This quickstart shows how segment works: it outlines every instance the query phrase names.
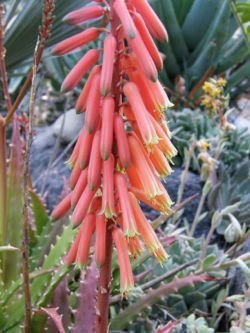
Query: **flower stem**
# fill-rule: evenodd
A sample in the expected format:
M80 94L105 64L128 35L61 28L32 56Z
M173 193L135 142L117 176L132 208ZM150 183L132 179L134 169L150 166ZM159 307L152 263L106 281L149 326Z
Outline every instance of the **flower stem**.
M199 222L200 222L199 219L201 215L203 207L205 203L205 201L210 190L212 185L210 180L207 180L203 188L202 193L197 210L196 211L195 215L190 232L190 236L193 237L194 233Z
M29 108L29 122L28 137L26 141L26 146L24 160L24 167L23 190L24 201L23 206L23 230L22 251L22 255L23 259L22 263L23 279L23 283L25 299L25 310L24 329L24 333L31 333L31 314L32 310L31 305L30 280L29 273L29 164L31 148L33 136L33 118L35 99L35 80L37 72L37 64L35 56L34 58L33 71L31 88L31 92Z
M6 152L6 139L5 120L0 115L0 246L5 245L7 228L7 175ZM6 104L8 111L11 106L11 102L8 90L8 85L6 69L5 62L4 35L3 14L4 10L4 6L2 3L0 6L0 72L2 81L3 89ZM0 272L3 268L4 259L2 254L0 260ZM0 280L2 280L2 277L0 277Z
M35 53L37 68L42 58L46 43L50 35L52 27L53 18L53 14L55 7L54 0L43 0L43 21L39 31L39 43L37 44L37 48ZM28 74L26 79L18 95L11 108L9 109L5 120L6 126L10 123L13 116L30 86L32 82L33 74L33 67Z
M96 333L108 333L109 317L109 310L110 292L110 288L112 272L112 234L111 230L107 225L106 248L106 258L105 263L101 269L100 274L99 285L99 289L97 301L97 306L96 329ZM120 95L119 88L117 88L117 84L120 80L119 73L119 61L116 57L115 66L114 64L113 84L112 91L115 98L115 110L118 110L120 101ZM119 24L118 18L113 8L114 0L110 0L111 16L111 32L117 39L117 28ZM120 43L117 41L117 45Z
M178 193L176 205L178 205L181 203L185 188L188 178L188 174L191 162L196 145L196 143L194 138L193 136L191 143L191 145L189 149L186 153L185 160L185 166L183 172L182 172L180 181L181 181L178 191ZM178 217L177 214L174 214L172 223L175 224L177 220Z
M3 20L4 6L2 3L0 6L0 70L2 81L4 96L6 104L7 109L9 112L12 106L11 99L9 93L8 84L8 80L6 68L5 59L5 55L6 51L4 47L4 25Z
M99 285L99 289L97 303L97 308L96 329L96 333L108 333L108 325L109 321L108 320L109 310L110 288L111 280L112 258L112 241L111 230L108 230L107 234L106 243L106 258L105 263L101 269L100 274Z
M4 124L5 124L4 120L0 115L0 246L3 246L5 242L7 225L6 224L6 216L7 194L7 182L6 167L7 169L6 162L6 133Z
M30 286L29 265L29 183L30 173L29 166L32 142L33 140L33 124L35 100L36 87L35 83L39 64L47 41L49 37L52 28L53 12L55 7L54 0L44 0L42 25L39 30L39 35L34 54L34 58L32 70L27 79L21 91L25 92L31 82L31 88L29 108L29 117L28 136L26 140L26 146L24 158L23 198L23 230L22 253L23 261L22 259L23 282L25 305L24 333L31 333L31 322L32 310ZM15 111L14 107L17 101L16 100L13 106L6 118L6 124L11 119ZM22 95L21 99L17 98L18 102L22 100Z

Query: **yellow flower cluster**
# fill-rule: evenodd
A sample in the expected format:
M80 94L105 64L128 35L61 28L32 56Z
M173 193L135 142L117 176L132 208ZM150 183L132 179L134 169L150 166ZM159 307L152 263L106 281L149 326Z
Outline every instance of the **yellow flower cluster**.
M228 103L228 99L225 95L224 88L226 85L226 80L222 78L214 79L214 78L207 81L205 82L202 88L203 88L204 93L201 99L201 105L208 111L212 113L218 113L222 111L226 108Z
M206 152L210 147L210 146L209 142L205 139L201 139L196 143L197 147L201 150L199 151Z

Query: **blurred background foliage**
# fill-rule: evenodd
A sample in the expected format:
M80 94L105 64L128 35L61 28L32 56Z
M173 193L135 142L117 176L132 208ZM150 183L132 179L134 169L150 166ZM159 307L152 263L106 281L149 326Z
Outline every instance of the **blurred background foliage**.
M159 44L160 51L167 56L164 69L161 74L161 78L168 89L182 101L197 99L197 94L203 82L213 75L225 75L228 80L227 90L236 95L249 86L250 69L249 54L249 45L247 45L247 34L242 32L242 27L249 22L249 2L240 0L235 3L231 0L152 0L152 5L169 31L169 43ZM11 84L11 91L15 92L29 68L37 36L37 30L41 20L42 3L38 0L9 0L6 4L6 30L5 41L7 52L6 62L9 75L12 79ZM63 16L70 11L84 5L88 1L84 0L69 1L65 0L56 0L55 18L52 35L48 44L48 48L73 33L75 29L82 29L66 25L62 21ZM44 57L44 65L57 89L70 66L83 54L79 52L78 54L71 54L60 58ZM237 9L242 22L242 25L236 16Z

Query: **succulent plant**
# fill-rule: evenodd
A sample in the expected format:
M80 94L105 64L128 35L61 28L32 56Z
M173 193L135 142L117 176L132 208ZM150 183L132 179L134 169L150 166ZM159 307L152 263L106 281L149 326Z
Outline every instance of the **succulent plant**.
M193 314L182 320L181 321L181 322L177 327L173 329L172 333L181 333L184 331L188 333L213 333L216 331L212 328L209 328L204 318L201 317L197 318L196 318L194 314Z
M250 211L249 202L250 198L249 189L250 183L249 172L250 164L248 160L245 160L229 173L228 169L224 165L220 165L218 171L217 176L218 174L217 182L214 187L210 193L208 198L208 202L210 209L218 207L216 208L222 209L232 204L239 203L239 209L234 213L243 228L244 224L245 226L249 227L249 217ZM223 235L230 222L229 218L224 218L220 224L217 229L218 233Z
M167 59L162 76L167 86L172 90L174 86L174 81L179 76L184 77L184 84L186 88L186 97L191 98L200 86L200 82L207 79L212 74L221 75L228 71L234 76L234 89L236 85L235 78L237 74L237 84L239 84L245 80L244 85L249 85L250 67L245 65L249 55L249 50L245 36L242 31L236 37L235 33L239 26L227 0L192 0L188 1L184 0L172 1L154 0L153 4L167 28L169 33L169 44L165 44L160 47L161 51L167 55ZM231 86L230 77L229 79L229 87ZM243 72L240 69L245 68Z

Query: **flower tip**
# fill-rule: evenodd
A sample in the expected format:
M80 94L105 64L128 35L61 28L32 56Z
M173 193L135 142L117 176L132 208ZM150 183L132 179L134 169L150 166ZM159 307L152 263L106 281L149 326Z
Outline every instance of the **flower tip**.
M87 167L87 163L80 163L80 167L82 171L83 170Z
M77 268L81 270L82 271L86 270L87 268L87 263L83 263L77 262L76 266L75 264L76 268Z
M106 89L102 89L101 92L101 96L104 97L108 95L110 91Z
M92 134L95 130L95 128L94 127L86 126L85 127L85 128L88 133L88 134Z
M134 289L134 285L132 284L127 286L125 287L127 288L121 288L120 291L122 299L127 300L130 292Z
M134 39L136 36L135 32L133 31L131 31L128 35L129 39Z
M125 230L124 230L123 234L125 238L129 240L129 239L133 239L135 237L139 235L140 234L136 231L138 230L132 229L127 229Z
M96 265L98 269L99 271L103 265L104 264L97 261L95 261Z
M54 213L54 210L53 210L50 217L51 217L52 222L54 222L58 219L57 218Z
M64 85L66 84L62 83L60 90L60 92L64 94L65 93L69 92L71 89L68 87Z
M123 166L126 171L130 166L131 163L129 162L131 161L124 163Z
M169 258L169 256L164 249L165 248L160 247L154 251L154 255L155 255L160 265L163 266L163 262L164 264Z
M62 19L63 23L71 24L69 14L65 15Z
M103 161L107 161L109 157L103 154L102 155L102 159Z
M156 82L157 82L158 78L158 74L156 73L150 77L151 81Z
M59 54L58 54L56 46L52 48L50 52L51 55L54 56L59 56Z
M74 215L74 212L70 217L71 223L72 221L72 225L73 231L75 229L81 224L82 220L76 219Z
M91 183L90 185L89 183L89 187L91 191L94 191L96 187L96 185Z
M110 155L110 153L107 154L104 150L103 152L102 150L101 155L103 161L107 161L109 159Z
M84 110L79 108L76 108L76 114L80 114L84 112Z
M77 220L74 221L71 217L71 220L73 224L73 227L72 225L73 230L77 228L81 223L81 221L75 221Z
M116 212L113 210L109 208L105 208L105 210L101 213L105 215L106 219L112 219L112 218L117 216Z
M70 170L72 170L74 166L74 163L71 161L69 160L65 162L65 163Z

